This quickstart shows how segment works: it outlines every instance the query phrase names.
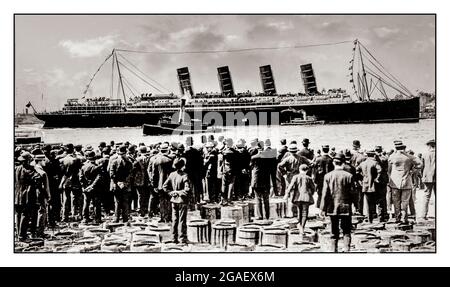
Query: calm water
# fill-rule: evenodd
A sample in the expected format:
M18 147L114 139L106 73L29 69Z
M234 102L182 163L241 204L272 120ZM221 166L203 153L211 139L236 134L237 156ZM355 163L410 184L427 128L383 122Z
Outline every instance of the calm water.
M422 152L426 150L425 142L430 139L435 138L435 120L422 120L417 123L356 124L334 125L296 126L242 126L229 128L221 133L219 133L236 140L243 137L248 143L252 138L258 137L261 141L270 137L273 146L277 146L281 138L285 138L289 141L294 139L299 142L305 137L310 139L312 148L316 149L323 144L328 144L339 150L351 147L353 139L360 139L363 149L370 149L377 145L381 145L387 149L392 149L393 141L397 139L401 140L410 148L418 152ZM141 142L148 144L163 141L184 141L182 136L144 136L140 127L112 128L78 128L42 129L38 126L33 127L41 130L44 141L48 143L59 143L90 144L96 147L100 141L111 141L122 142L127 141L137 144ZM201 134L193 135L195 143L200 143Z

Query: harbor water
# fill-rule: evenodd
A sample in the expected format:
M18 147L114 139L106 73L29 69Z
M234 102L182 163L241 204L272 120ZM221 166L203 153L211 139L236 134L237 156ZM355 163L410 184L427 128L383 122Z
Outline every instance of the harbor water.
M280 139L285 138L288 142L295 139L300 143L303 138L309 138L313 149L317 149L324 144L328 144L338 151L346 148L350 148L354 139L361 140L362 149L371 149L376 145L381 145L387 150L393 149L393 140L401 140L407 145L407 149L412 148L416 153L425 152L427 148L425 144L427 140L435 138L435 119L425 119L415 123L388 123L366 124L341 124L298 126L244 126L228 127L215 135L216 139L220 134L235 140L242 138L246 140L248 145L251 139L256 138L262 140L271 139L273 147L277 147ZM44 143L68 143L97 146L100 141L104 141L108 143L113 139L116 143L128 141L135 144L143 142L147 145L164 141L184 141L185 136L175 135L153 136L144 136L141 127L107 128L66 128L42 129L40 124L26 127L41 130ZM194 143L199 145L202 134L193 134ZM209 132L202 135L209 135Z

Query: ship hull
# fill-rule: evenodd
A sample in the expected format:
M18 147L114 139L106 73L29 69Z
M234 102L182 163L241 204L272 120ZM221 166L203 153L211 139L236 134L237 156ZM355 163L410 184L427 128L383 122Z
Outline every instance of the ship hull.
M185 110L191 119L200 119L205 124L220 126L249 125L274 125L283 123L297 117L300 113L304 113L308 116L314 116L317 120L326 123L373 123L396 122L418 122L420 106L419 97L409 99L384 101L338 103L326 103L286 105L234 107L230 106L224 109L209 110L205 107L200 111ZM101 114L79 114L75 115L57 114L35 114L39 119L45 122L44 127L52 128L59 127L108 127L141 126L145 124L155 125L162 116L173 116L177 113L176 109L172 110L149 112L128 112Z
M52 114L49 113L45 114L36 114L36 117L44 122L44 128L61 128L65 127L74 128L90 128L113 127L130 127L141 126L146 123L149 124L156 124L162 115L161 113L115 113L93 114Z

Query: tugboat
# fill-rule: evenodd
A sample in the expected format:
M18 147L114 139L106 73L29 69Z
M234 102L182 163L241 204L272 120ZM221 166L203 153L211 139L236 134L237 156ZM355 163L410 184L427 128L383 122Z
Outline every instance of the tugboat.
M325 120L318 120L316 116L312 115L307 115L305 111L301 110L288 109L283 111L282 110L282 115L284 112L289 113L292 115L301 115L298 117L291 117L288 121L280 123L282 124L280 125L321 125L325 124Z
M173 122L170 117L165 116L160 119L157 125L147 124L143 124L143 135L155 135L170 134L183 135L196 133L213 132L217 132L221 130L209 125L201 123L201 120L195 119L191 119L189 123L184 121L185 110L186 98L181 99L181 103L178 122Z

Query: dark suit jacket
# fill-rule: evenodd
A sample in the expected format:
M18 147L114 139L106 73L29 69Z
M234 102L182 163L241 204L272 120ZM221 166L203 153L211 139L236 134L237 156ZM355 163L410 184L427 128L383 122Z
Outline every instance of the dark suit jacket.
M319 185L323 183L323 179L326 174L330 172L334 169L333 161L332 158L327 154L325 154L318 157L315 162L314 169L314 179L315 183Z
M322 193L322 200L320 205L320 209L326 212L327 215L351 215L352 213L351 207L352 201L353 176L348 172L340 168L341 169L336 169L330 172L325 175Z
M266 190L270 190L270 182L274 186L276 186L276 154L274 158L272 151L265 150L267 151L259 151L256 155L252 156L250 164L251 168L251 188L266 188Z
M375 181L379 182L382 170L381 166L380 165L376 160L377 159L368 157L367 159L360 163L358 167L357 166L357 171L361 172L363 176L362 187L362 192L369 193L374 192L376 191L375 186Z
M173 166L172 168L173 161L171 157L169 155L160 153L161 154L156 155L154 159L152 161L152 186L162 191L164 183L168 177L171 172L173 171Z

